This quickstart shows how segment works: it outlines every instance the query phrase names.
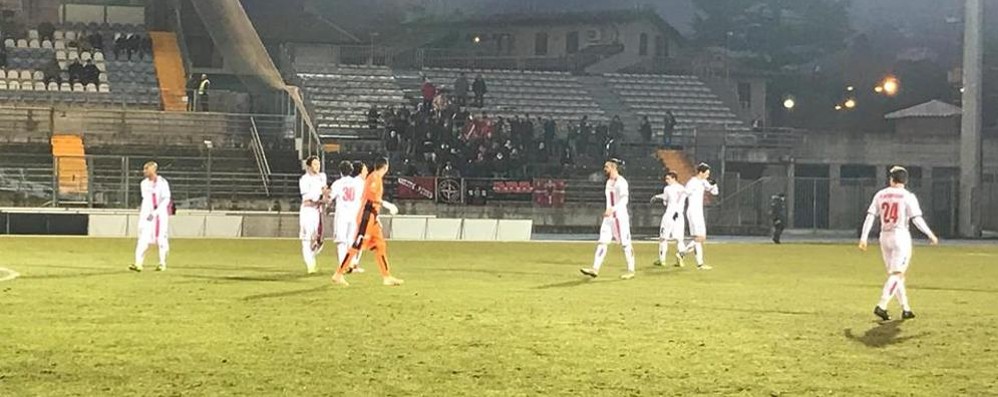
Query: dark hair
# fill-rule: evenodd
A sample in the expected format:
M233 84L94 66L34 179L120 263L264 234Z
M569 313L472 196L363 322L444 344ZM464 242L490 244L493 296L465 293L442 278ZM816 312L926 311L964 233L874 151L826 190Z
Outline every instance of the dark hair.
M904 168L900 166L895 166L890 169L889 175L892 182L900 184L907 184L909 176L908 171Z
M698 173L703 173L711 170L711 168L708 164L704 163L701 163L697 165L696 170Z
M670 177L678 181L678 174L674 171L668 171L666 174L667 177Z
M388 159L384 157L379 157L379 158L375 160L373 169L375 170L379 170L388 166Z
M313 161L315 161L319 160L317 156L313 155L311 155L305 159L305 165L311 167Z
M619 167L621 167L625 165L623 160L616 158L610 158L606 161L613 163Z
M339 163L339 167L338 167L340 172L342 176L347 176L351 174L353 170L353 168L352 164L348 161L344 160Z
M363 162L359 161L355 161L352 165L353 170L352 171L351 175L352 177L356 177L360 175L365 165Z

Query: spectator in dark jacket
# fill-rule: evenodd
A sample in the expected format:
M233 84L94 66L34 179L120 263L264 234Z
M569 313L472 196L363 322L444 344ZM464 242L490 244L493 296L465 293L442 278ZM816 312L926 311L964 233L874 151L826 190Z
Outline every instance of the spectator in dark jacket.
M98 84L101 72L94 63L90 60L88 60L86 66L84 66L82 70L81 81L84 85L91 84Z
M43 40L47 40L54 41L54 37L55 27L52 23L46 21L39 24L38 27L39 37Z
M51 58L45 66L43 70L44 76L44 82L47 84L53 82L60 84L62 83L62 79L61 74L62 71L58 62L55 58Z
M643 116L642 119L642 123L639 129L643 140L647 143L651 141L652 135L652 127L649 120L647 116Z
M664 130L664 146L668 147L672 145L672 139L674 132L675 125L677 124L677 121L671 110L666 112Z
M478 108L484 107L484 96L487 92L487 88L486 83L482 75L478 74L475 79L472 85L472 89L475 95L475 106L480 107Z
M458 105L460 106L464 106L467 104L467 100L469 87L469 83L463 71L459 76L454 83L454 95Z
M73 61L68 67L69 83L74 84L80 82L83 76L83 70L84 68L78 59Z
M378 125L379 116L379 112L376 105L372 104L367 114L367 120L369 129L377 129Z

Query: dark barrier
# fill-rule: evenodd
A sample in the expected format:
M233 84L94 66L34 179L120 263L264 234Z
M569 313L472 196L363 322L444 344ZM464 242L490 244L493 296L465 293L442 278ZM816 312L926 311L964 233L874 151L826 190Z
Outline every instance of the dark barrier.
M23 235L88 235L88 215L84 214L38 214L16 213L0 213L0 234Z

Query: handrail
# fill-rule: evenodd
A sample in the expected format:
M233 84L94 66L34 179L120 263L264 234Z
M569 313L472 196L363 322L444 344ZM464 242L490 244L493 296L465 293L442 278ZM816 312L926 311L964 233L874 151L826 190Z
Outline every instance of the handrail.
M728 195L722 196L715 204L715 206L723 206L727 202L736 198L750 189L754 188L758 185L760 185L773 179L773 177L769 176L764 176L759 178L744 186L740 188L734 192Z
M251 126L252 148L254 155L263 184L264 190L268 197L270 195L269 180L271 173L271 169L264 150L254 117L250 117Z

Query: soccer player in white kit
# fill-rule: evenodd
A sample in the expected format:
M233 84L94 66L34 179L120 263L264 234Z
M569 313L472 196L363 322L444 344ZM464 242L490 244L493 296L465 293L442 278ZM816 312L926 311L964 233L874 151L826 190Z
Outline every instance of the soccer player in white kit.
M357 222L364 186L364 179L359 175L366 174L366 166L359 162L359 168L347 161L342 161L339 166L341 177L331 184L330 199L335 201L334 224L334 239L337 246L338 259L337 263L341 263L347 255L351 244L358 231ZM359 254L352 263L351 272L363 272L363 269L356 266L359 259Z
M608 178L605 189L606 203L606 210L604 211L599 240L592 268L584 268L580 270L582 274L593 278L597 277L606 255L609 243L616 239L621 245L623 249L627 266L627 272L621 275L621 279L630 279L634 277L635 273L634 257L630 231L629 216L627 208L629 194L627 181L619 173L619 168L622 164L621 160L611 159L604 164L604 171Z
M326 174L321 171L321 161L315 156L310 156L305 160L306 172L300 179L299 186L302 199L299 218L300 224L300 236L302 248L302 253L305 263L307 273L311 274L316 272L316 257L322 249L323 241L323 230L322 219L329 192Z
M140 207L138 229L138 242L135 253L135 263L128 269L138 272L142 272L145 254L149 247L154 243L158 245L159 262L156 271L165 271L167 264L167 255L169 251L168 233L169 219L171 212L171 193L167 180L158 174L158 164L151 161L145 164L143 168L145 178L140 184L142 202Z
M691 235L693 239L691 250L694 251L698 270L709 270L713 268L708 265L704 264L704 244L706 240L706 225L704 213L704 200L706 192L716 196L720 193L715 182L710 179L711 171L710 166L705 163L701 163L696 167L697 174L686 183L686 190L688 197L687 218ZM678 266L683 266L683 258L691 251L687 250L678 254Z
M668 252L669 241L676 241L677 247L677 267L682 253L687 250L684 240L685 219L683 213L687 194L683 185L678 182L678 176L676 172L670 170L665 177L666 186L661 194L652 197L652 201L662 200L666 208L661 221L660 230L659 256L654 266L663 266Z
M865 251L868 243L868 236L873 226L875 219L879 218L881 223L880 244L888 278L883 287L881 298L874 310L874 314L884 321L889 321L890 317L886 309L892 296L896 296L902 308L902 319L911 319L915 317L909 304L905 284L905 276L912 254L912 242L909 227L909 221L928 237L933 245L938 244L938 239L924 220L918 201L914 194L905 189L909 174L904 168L896 166L890 170L890 186L879 191L874 197L865 220L860 238L859 249Z

